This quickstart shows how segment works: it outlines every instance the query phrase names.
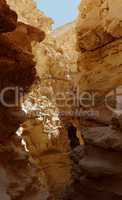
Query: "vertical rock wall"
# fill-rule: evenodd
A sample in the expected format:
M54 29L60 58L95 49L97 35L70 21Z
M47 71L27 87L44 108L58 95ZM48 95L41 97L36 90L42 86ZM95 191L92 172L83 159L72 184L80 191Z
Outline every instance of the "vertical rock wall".
M81 90L93 90L97 91L102 95L109 91L113 88L122 84L121 79L122 81L122 52L121 54L122 46L122 28L121 24L122 16L121 14L122 4L121 0L115 2L107 0L106 1L96 0L95 1L89 0L88 1L84 0L85 1L81 1L79 17L77 23L77 46L80 52L78 64L79 70L81 74L79 82Z
M31 42L34 38L39 39L40 42L44 37L44 33L38 30L31 26L21 23L17 23L17 14L11 10L4 0L0 2L0 20L1 24L0 31L0 93L5 89L7 89L4 95L4 101L1 100L0 105L0 136L0 177L0 199L5 200L24 199L39 199L46 200L49 196L48 190L46 187L45 178L43 181L42 175L40 179L40 170L37 166L31 159L29 154L25 150L22 146L22 138L17 136L16 133L17 130L24 121L27 118L21 108L20 103L15 104L15 93L10 90L9 91L10 87L15 88L15 87L23 89L24 93L28 91L30 87L36 78L35 62L33 60L32 50L31 46ZM11 107L7 106L11 104L13 105ZM35 36L37 37L32 37L32 35Z
M48 30L52 27L50 27L53 22L51 18L45 16L43 12L41 12L38 10L35 2L31 0L25 0L21 1L17 0L7 0L7 2L10 6L18 15L18 19L24 23L34 26L40 29L42 29L46 31L50 31Z
M121 116L111 117L116 109L111 112L110 107L104 107L105 99L104 95L112 89L122 85L122 25L121 27L122 16L121 12L122 8L122 1L100 0L81 0L80 11L76 27L77 37L77 48L79 52L78 66L80 75L79 82L80 90L81 92L85 91L94 92L98 92L99 95L104 98L98 99L101 104L102 109L99 110L99 115L104 112L104 121L100 120L100 121L93 117L89 118L85 118L81 117L81 133L85 141L85 145L82 145L76 148L71 155L74 162L74 174L73 172L74 182L66 192L64 199L68 199L72 200L76 199L81 200L95 199L106 200L122 200L122 194L121 190L122 186L122 170L121 147L122 149L121 136L122 132L121 125ZM107 110L109 110L109 118L112 117L112 122L107 120Z

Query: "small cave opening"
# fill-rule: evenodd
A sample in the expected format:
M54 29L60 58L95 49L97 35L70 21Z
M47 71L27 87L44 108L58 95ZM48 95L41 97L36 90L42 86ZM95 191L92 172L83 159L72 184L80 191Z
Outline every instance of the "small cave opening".
M68 136L70 143L71 148L73 149L81 144L80 143L78 136L77 138L77 128L72 124L71 123L68 127Z

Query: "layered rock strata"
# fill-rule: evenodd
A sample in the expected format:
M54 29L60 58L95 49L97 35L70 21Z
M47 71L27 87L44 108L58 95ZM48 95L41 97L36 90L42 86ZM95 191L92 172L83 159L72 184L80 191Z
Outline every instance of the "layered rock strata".
M121 73L122 75L122 52L121 54L122 46L122 25L121 27L122 13L121 15L122 4L121 0L116 1L107 0L103 1L99 0L91 1L93 0L85 0L81 1L79 17L78 18L76 32L77 30L77 47L80 53L78 64L79 71L81 72L80 80L79 80L81 91L83 90L96 91L100 93L100 95L105 94L114 88L122 84L121 79L122 81Z
M121 27L121 0L114 2L111 0L99 1L86 0L82 1L77 26L75 26L75 22L60 29L47 36L42 30L49 32L52 21L37 10L35 4L31 1L9 0L7 1L16 12L10 10L4 0L0 4L0 18L1 22L0 29L0 42L1 46L0 55L0 89L7 87L21 87L26 94L34 80L38 79L31 91L26 97L27 103L27 110L30 104L30 112L27 121L25 115L21 110L20 105L14 108L9 109L2 105L0 106L1 116L0 114L1 137L1 178L4 189L1 185L1 191L2 199L37 199L47 199L49 194L45 179L45 173L51 193L58 199L60 193L71 181L71 161L69 157L69 143L64 141L68 139L66 130L59 125L66 125L71 123L77 126L79 131L83 127L83 118L80 116L74 116L75 111L80 109L81 104L75 105L72 102L76 93L77 86L81 93L84 91L98 92L98 96L102 96L114 88L121 84L122 72L121 64L122 56L121 52L122 44L121 38L122 34ZM75 165L74 173L75 185L73 182L71 194L65 198L70 199L86 199L90 198L111 199L121 199L121 130L121 126L119 122L117 126L114 119L114 129L109 126L111 116L112 112L103 110L102 101L97 109L100 113L100 116L94 119L90 118L92 122L85 119L84 122L85 127L89 124L94 128L82 129L83 136L86 145L76 148L72 155ZM28 154L22 149L20 140L14 134L23 122L24 132L22 136L26 141L26 151L30 150L31 158L28 159ZM14 94L7 92L4 99L8 103L13 103L14 98ZM16 167L12 170L12 165L21 167L20 172L16 171ZM33 159L38 162L39 170L32 162ZM79 54L75 49L76 41ZM55 176L55 170L61 172ZM40 174L44 170L44 179ZM60 117L65 110L65 117ZM21 22L17 23L17 14L19 19ZM58 96L63 94L63 100ZM98 127L104 123L105 127ZM21 186L20 181L25 183ZM20 179L18 181L17 172ZM46 36L46 40L42 41ZM82 112L86 109L82 108ZM98 121L94 124L94 120Z
M38 29L42 29L47 32L49 32L51 28L51 23L52 25L53 21L51 18L45 16L44 13L37 9L36 3L34 1L30 0L23 0L22 2L18 0L7 0L7 2L11 8L12 9L18 14L18 20L23 22L24 23L31 25L38 28Z
M74 199L76 196L78 200L83 199L103 199L107 200L108 199L112 200L116 199L118 200L122 199L122 194L121 190L122 182L121 176L122 172L121 168L121 130L116 127L116 129L114 124L114 127L110 126L93 128L88 127L82 131L84 138L85 142L85 146L80 146L75 149L71 155L74 162L74 174L73 174L75 181L71 189L70 187L70 195L65 197L67 199Z
M46 187L46 183L40 178L40 170L32 160L30 156L22 145L22 138L17 136L15 133L23 122L25 121L26 117L20 106L20 100L16 105L15 98L15 94L14 87L23 89L24 93L28 91L30 87L36 78L35 62L33 61L33 57L31 45L31 40L42 41L44 38L44 32L41 31L31 26L21 23L17 23L17 14L9 8L5 1L0 1L0 21L1 23L0 32L0 93L5 89L3 100L1 96L0 111L0 126L1 130L0 135L0 175L0 199L5 200L24 199L42 199L42 200L46 199L50 196ZM21 96L18 96L19 101Z
M122 7L122 2L118 0L119 1L104 0L106 1L96 0L95 1L89 0L82 0L80 7L80 11L76 27L77 36L77 48L79 52L78 67L80 76L78 81L81 93L87 91L91 96L91 92L98 94L98 106L95 100L95 106L91 106L90 110L94 111L94 107L97 108L99 115L97 118L89 117L83 118L82 116L80 121L81 127L81 133L85 141L85 145L82 145L76 148L71 155L74 162L74 173L73 171L74 183L67 190L64 199L75 200L73 199L84 200L93 199L118 200L122 200L122 193L121 189L122 185L122 168L121 149L122 145L121 136L121 116L113 117L112 116L112 112L117 112L117 107L114 105L116 109L112 109L112 104L117 104L116 93L115 96L115 101L105 104L106 99L104 95L122 84L122 55L121 51L122 41L122 28L121 23L122 17L121 13ZM119 101L121 105L121 97ZM110 123L112 117L112 122Z
M32 37L33 33L32 28L28 28L28 34L35 40L32 43L32 52L34 56L34 61L36 62L36 66L35 66L38 77L37 81L25 98L26 99L23 106L28 113L28 119L24 122L22 126L24 130L22 136L26 142L29 151L34 160L36 160L41 168L40 171L44 171L46 176L49 187L52 194L55 198L59 198L59 194L63 191L66 185L70 183L71 175L71 162L68 153L70 149L67 137L66 132L62 127L60 121L59 115L59 111L56 100L56 96L60 92L64 93L68 89L66 88L71 88L70 83L67 76L69 73L68 68L68 64L69 60L66 58L65 54L62 49L57 43L57 41L53 38L53 34L49 35L51 20L48 18L44 17L43 13L37 11L35 4L31 1L24 1L22 2L18 1L8 0L8 2L11 6L18 14L18 18L30 25L34 25L40 29L43 40L44 35L41 30L45 30L46 34L45 40L41 43L37 41L35 37ZM59 171L61 172L55 177L55 171ZM20 28L24 27L20 23ZM60 161L62 157L62 163ZM38 36L36 33L36 37ZM59 175L62 174L62 176Z
M0 7L0 25L1 23L0 28L0 32L6 32L14 30L16 26L17 18L17 14L11 10L10 9L8 5L6 4L5 0L1 0Z

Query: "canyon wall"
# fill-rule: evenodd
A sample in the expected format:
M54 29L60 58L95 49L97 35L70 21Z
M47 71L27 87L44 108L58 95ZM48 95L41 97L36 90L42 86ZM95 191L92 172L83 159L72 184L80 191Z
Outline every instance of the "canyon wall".
M43 200L49 197L48 189L46 183L45 178L43 178L43 174L40 170L36 163L31 157L22 145L22 138L16 135L17 130L19 129L21 124L26 120L26 116L21 107L20 102L15 103L16 94L14 90L16 88L22 88L25 95L33 83L36 79L36 74L35 63L33 59L32 49L31 44L32 41L37 41L41 42L45 36L44 32L32 26L24 24L23 22L17 22L17 13L11 10L4 0L0 1L0 19L1 23L0 28L0 64L1 68L0 79L0 91L5 90L4 96L0 104L0 129L1 127L0 151L0 199L4 200L21 199L41 199ZM20 96L17 97L20 99Z
M59 116L59 109L56 102L56 95L61 90L63 94L70 86L70 82L68 79L68 75L69 73L67 63L69 62L64 53L62 49L57 43L56 39L50 34L50 27L52 20L45 16L39 11L37 9L32 1L24 2L8 0L8 2L13 9L18 13L18 18L29 25L38 27L45 38L45 40L41 43L34 39L34 40L31 44L34 57L37 79L35 83L30 90L30 91L25 97L25 101L23 105L24 109L28 114L28 119L24 122L22 126L24 130L22 136L26 142L27 147L30 153L34 160L36 160L39 165L44 173L48 183L50 189L52 194L59 195L66 185L70 183L71 176L70 172L71 168L71 162L67 152L71 150L70 149L68 139L66 134L66 130L62 127L61 122ZM55 175L55 170L60 170L59 175ZM32 108L28 108L30 103ZM62 163L60 161L62 156ZM32 35L32 31L31 29L31 37ZM48 171L46 170L48 167Z
M122 28L121 24L122 16L121 12L122 8L122 4L121 0L116 1L108 0L103 1L99 0L91 1L90 0L86 1L82 1L79 9L80 11L77 23L77 48L81 53L78 62L78 68L81 73L81 77L79 81L80 86L82 90L90 90L97 91L101 94L105 94L112 89L122 84L122 80L121 76L122 72L121 64L122 52L121 54L122 46Z
M0 149L0 166L1 170L0 177L0 197L2 200L29 199L35 200L60 199L90 199L120 200L122 196L121 191L122 182L121 177L121 118L112 118L112 112L103 106L103 98L98 98L99 102L97 108L99 115L97 118L85 118L81 115L85 110L79 102L80 100L77 94L77 88L81 94L85 91L94 92L98 92L98 96L103 97L107 93L121 84L122 80L122 38L121 16L122 5L121 0L111 1L113 0L82 0L80 6L78 19L74 22L51 32L51 24L54 22L37 9L35 3L30 0L7 0L8 6L4 0L0 1L0 43L2 48L0 50L0 91L8 87L15 87L22 88L24 93L24 101L10 108L0 103L0 126L1 130ZM4 99L7 104L13 104L15 99L15 93L8 90L5 94ZM67 133L75 131L75 137ZM73 150L71 150L81 143L82 145ZM75 97L78 104L73 103ZM61 197L63 190L67 192Z
M7 0L7 2L12 9L16 12L18 16L18 20L24 23L29 24L40 29L43 29L45 31L49 31L50 27L51 29L51 25L53 22L54 21L50 18L45 16L43 12L40 12L40 10L38 10L35 2L31 0L25 0L21 1L17 0Z
M98 118L93 116L84 118L85 117L80 117L81 134L84 139L85 145L79 146L72 151L71 157L74 162L73 173L74 182L66 191L64 195L64 199L77 200L99 199L110 200L122 200L122 195L121 189L122 185L122 169L121 165L122 161L121 156L122 139L121 141L122 127L121 129L122 123L121 119L122 112L120 108L119 113L116 106L117 100L117 94L120 98L120 105L122 104L121 99L121 87L118 94L115 92L114 96L113 105L115 102L115 106L112 110L112 101L107 104L104 103L106 99L105 94L122 85L122 80L122 13L121 15L122 7L122 1L100 0L82 0L79 9L79 14L76 27L77 49L79 51L78 62L79 78L78 82L81 93L86 91L93 94L97 92L99 98L97 100L97 106L95 101L95 105L90 108L94 112L95 107L97 107L99 116Z

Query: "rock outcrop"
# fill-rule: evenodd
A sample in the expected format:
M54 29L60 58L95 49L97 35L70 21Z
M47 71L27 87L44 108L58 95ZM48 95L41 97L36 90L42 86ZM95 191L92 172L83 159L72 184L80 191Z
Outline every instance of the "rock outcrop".
M31 45L31 41L35 40L41 42L45 36L44 32L38 29L28 25L18 22L17 21L17 14L9 8L5 1L0 0L0 5L0 59L0 91L2 95L0 99L0 153L0 199L5 200L19 199L23 200L28 199L39 199L46 200L49 196L48 190L46 187L46 181L40 175L40 170L22 145L22 138L17 136L16 133L21 124L25 121L26 117L20 105L20 90L17 94L14 88L22 89L22 93L26 93L29 89L32 84L36 79L36 75L35 62L33 61L33 57ZM16 103L16 97L18 101Z
M17 20L17 14L11 10L10 9L8 5L6 4L5 0L1 0L0 5L0 32L6 32L14 30L16 26Z
M94 106L89 107L94 113L94 107L99 111L99 116L94 118L93 116L89 117L81 117L80 121L81 129L81 134L86 145L77 146L71 154L71 157L74 162L73 173L74 182L66 191L63 199L67 199L74 200L74 199L83 200L93 199L118 200L122 200L122 194L121 190L122 184L122 166L121 151L122 143L121 136L122 132L121 125L121 115L116 117L112 117L113 113L112 112L116 113L117 109L112 109L110 104L114 103L116 108L117 98L115 93L115 98L109 105L105 107L105 100L104 95L113 89L121 85L122 83L122 25L121 27L122 16L121 12L122 8L122 2L118 0L119 1L103 0L105 1L97 0L94 1L90 0L81 0L80 11L76 27L77 36L77 48L79 52L78 64L79 76L78 84L79 84L81 94L85 91L90 92L86 94L97 93L98 97L98 102L94 101ZM90 110L85 108L83 109L88 111ZM120 105L121 103L121 97L120 99Z
M53 31L52 35L55 39L56 40L59 47L62 48L63 52L65 56L65 60L67 60L67 65L65 67L67 66L69 73L70 76L72 76L76 75L78 71L77 66L78 55L78 51L76 51L76 23L74 20L74 22L67 24Z
M122 200L122 194L121 190L122 182L122 166L121 159L122 143L121 130L122 132L121 118L112 117L112 111L105 107L104 95L113 89L122 84L122 13L121 15L122 4L121 0L111 1L113 0L82 0L78 20L59 29L51 32L51 28L52 20L39 11L33 1L29 0L7 0L7 4L4 0L0 0L0 91L2 95L0 99L0 137L0 199L5 200L34 200L61 199L72 200L76 199L81 200L95 199L106 200ZM89 95L93 93L95 100L95 105L91 105L89 109L99 111L99 116L82 116L82 112L89 111L81 105L79 94L85 91L89 91ZM15 102L16 93L15 88L19 89L19 93L17 98L18 102ZM110 103L116 107L116 99L110 99ZM67 188L64 198L60 195ZM24 101L21 105L21 96L24 96ZM79 143L83 145L77 147L73 150ZM72 159L74 161L72 171ZM70 175L73 170L73 176ZM71 158L69 155L71 150Z
M68 63L70 59L68 60L65 55L62 49L53 36L53 33L49 35L50 29L51 20L45 17L40 11L38 12L35 8L35 4L31 1L22 1L24 2L8 0L8 2L11 6L18 14L18 18L28 24L26 26L27 30L25 30L24 24L20 23L18 29L20 30L27 31L29 38L31 37L32 52L34 56L34 60L36 64L35 67L38 76L37 80L27 95L25 95L25 100L23 106L24 109L28 114L27 120L22 124L23 130L22 136L26 142L27 149L28 149L32 157L39 164L37 165L41 167L40 171L43 171L46 177L49 188L51 193L55 198L59 198L59 194L63 191L66 185L70 184L71 180L71 161L68 153L70 149L68 140L65 129L62 128L59 116L59 111L56 100L56 94L61 91L63 93L68 89L66 88L71 88L69 79L68 78L69 73L68 68ZM57 171L60 170L60 172L55 178L55 171ZM45 37L45 41L39 42ZM26 11L22 8L26 6ZM41 31L44 30L45 34ZM37 26L39 30L37 32ZM62 157L62 163L60 161ZM35 24L36 28L33 27ZM35 35L35 30L36 32L36 38ZM34 12L32 13L33 8Z
M87 0L89 1L83 0L85 1L81 1L80 9L80 13L78 18L77 27L77 49L81 52L79 57L78 66L79 70L81 74L79 82L81 90L89 90L96 91L100 93L100 95L105 94L114 88L122 84L122 80L121 76L122 72L122 52L121 54L122 46L122 25L121 27L122 13L121 15L122 4L121 0L116 1L108 0L103 1L99 0L91 1L93 0Z
M102 127L93 128L89 127L82 129L83 137L86 145L77 147L73 152L71 156L74 162L74 171L73 176L75 181L71 188L69 193L70 195L66 195L66 199L70 199L74 200L75 196L78 200L82 199L86 200L90 198L93 199L103 199L108 200L106 199L118 200L122 199L122 194L121 190L122 182L121 175L122 177L121 162L121 130L116 127L112 128L111 126L106 127Z
M30 99L27 98L27 103L31 102L32 105L35 110L35 114L37 119L30 119L24 126L24 133L23 133L29 149L33 156L35 158L39 161L40 165L45 172L50 190L53 196L57 199L59 199L60 194L64 189L71 181L71 162L68 153L70 149L65 129L62 128L60 117L60 111L58 105L56 101L56 96L57 98L59 92L64 92L67 88L66 86L70 87L67 77L68 72L66 66L67 60L65 60L65 57L61 48L59 48L55 40L51 36L47 36L45 40L41 43L33 43L33 52L35 56L36 66L37 72L39 76L37 87L33 88L30 94ZM55 171L60 171L56 176ZM30 113L34 113L34 111L30 109Z
M39 28L37 29L42 29L47 32L49 32L51 30L51 26L53 22L54 21L50 18L45 16L44 13L37 9L36 3L34 1L30 0L23 0L22 2L18 0L7 0L7 2L10 6L12 10L13 9L16 12L18 16L18 20L22 22L33 26Z

